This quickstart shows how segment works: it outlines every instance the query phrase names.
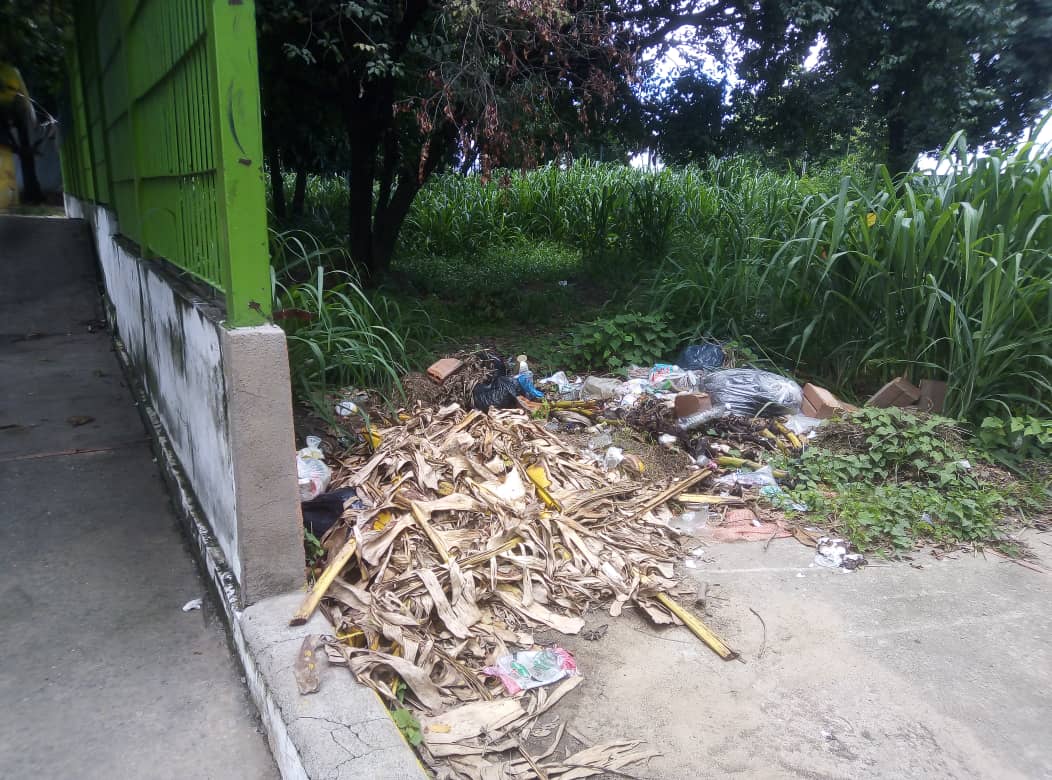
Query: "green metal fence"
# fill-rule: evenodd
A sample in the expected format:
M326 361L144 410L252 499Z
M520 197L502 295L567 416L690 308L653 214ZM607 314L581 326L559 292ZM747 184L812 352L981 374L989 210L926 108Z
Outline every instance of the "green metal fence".
M144 256L161 257L224 294L231 325L258 324L269 316L271 302L254 10L253 0L74 0L74 35L67 52L70 81L70 116L66 118L62 147L63 173L67 192L115 210L122 234L139 244Z

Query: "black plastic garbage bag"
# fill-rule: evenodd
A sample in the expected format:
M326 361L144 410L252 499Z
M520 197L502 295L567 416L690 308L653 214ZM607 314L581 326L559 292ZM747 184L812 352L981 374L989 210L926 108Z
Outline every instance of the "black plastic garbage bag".
M355 488L343 488L321 494L310 500L301 503L301 510L304 528L320 539L341 517L346 508L363 508L364 504L357 498L357 494Z
M503 408L514 408L518 406L516 399L520 389L517 378L505 375L493 377L490 381L476 385L472 392L472 405L474 409L485 411L492 407Z
M491 371L486 381L475 386L472 391L472 408L485 411L492 407L501 408L514 408L518 406L516 399L521 390L517 377L508 375L508 366L503 359L495 353L489 350L477 353L481 361L488 364Z
M696 371L711 371L722 367L725 360L725 354L720 345L713 343L704 343L685 347L680 353L676 361L676 365L685 370Z
M754 369L729 369L708 374L702 381L702 389L709 394L714 408L722 405L727 413L748 416L776 417L798 413L802 402L802 389L795 381L773 373Z

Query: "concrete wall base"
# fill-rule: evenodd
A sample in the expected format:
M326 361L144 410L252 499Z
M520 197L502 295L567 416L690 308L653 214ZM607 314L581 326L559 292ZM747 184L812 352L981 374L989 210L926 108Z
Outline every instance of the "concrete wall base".
M245 604L303 586L304 562L297 482L289 371L284 332L274 325L228 329L222 308L196 291L165 262L139 258L138 249L121 238L114 214L105 208L66 195L67 214L87 220L92 229L103 280L108 317L120 341L129 378L140 386L175 461L181 482L179 491L191 497L201 521L208 530L209 546L218 550Z
M246 685L259 712L274 759L284 780L348 780L367 777L379 780L423 780L428 777L374 691L357 683L345 668L323 668L322 689L314 695L300 696L291 667L306 635L331 633L332 628L320 614L315 614L307 624L294 628L287 625L304 597L302 592L267 598L243 608L237 581L222 551L206 523L163 425L144 388L134 378L123 343L116 341L116 352L131 380L131 387L177 511L192 542L193 550L227 624L231 641L244 672Z

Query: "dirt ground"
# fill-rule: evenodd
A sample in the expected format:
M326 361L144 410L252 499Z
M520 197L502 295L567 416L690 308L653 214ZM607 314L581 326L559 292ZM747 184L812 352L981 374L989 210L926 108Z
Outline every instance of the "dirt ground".
M857 573L811 567L813 551L788 538L773 542L765 553L762 543L713 544L691 576L708 589L705 618L743 658L725 663L682 628L654 629L639 614L592 615L588 628L609 624L605 638L595 641L557 636L576 656L586 682L555 711L581 736L595 742L621 737L644 740L662 756L625 770L633 777L669 780L734 776L757 778L1027 778L1052 777L1052 577L995 557L969 556L940 560L919 553L912 562L875 563ZM1052 564L1052 535L1031 534L1028 541L1046 567Z

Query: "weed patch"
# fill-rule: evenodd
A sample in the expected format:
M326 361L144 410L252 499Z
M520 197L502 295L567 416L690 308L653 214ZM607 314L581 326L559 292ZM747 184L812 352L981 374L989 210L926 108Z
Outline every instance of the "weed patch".
M823 517L862 551L885 547L908 549L923 540L938 543L997 541L1004 516L1016 506L1016 499L1008 492L977 477L970 460L977 456L966 446L967 436L951 419L935 416L924 416L906 410L867 408L822 427L820 437L795 461L784 463L794 487L788 491L792 500L807 505L809 513Z
M646 366L665 359L677 344L678 338L669 327L665 316L660 314L625 313L611 317L601 317L591 322L580 325L572 334L569 347L571 358L578 364L603 370L617 370L633 365Z

